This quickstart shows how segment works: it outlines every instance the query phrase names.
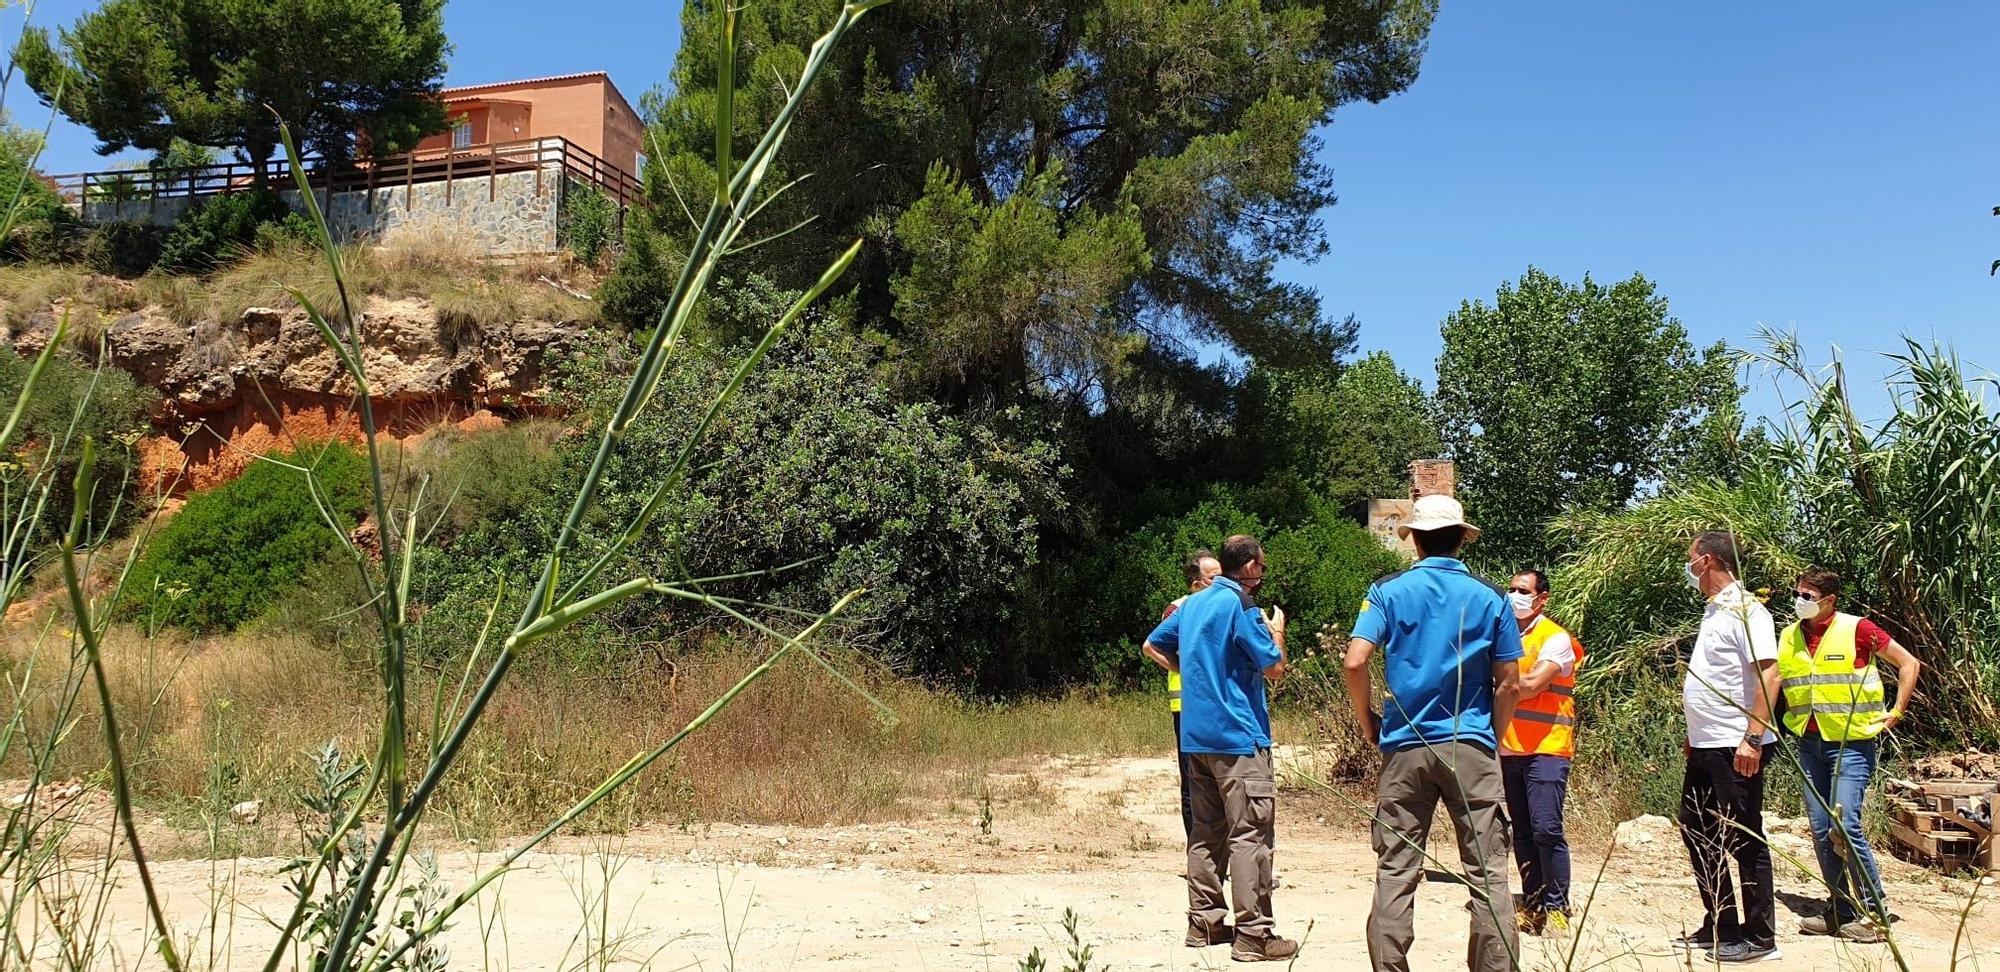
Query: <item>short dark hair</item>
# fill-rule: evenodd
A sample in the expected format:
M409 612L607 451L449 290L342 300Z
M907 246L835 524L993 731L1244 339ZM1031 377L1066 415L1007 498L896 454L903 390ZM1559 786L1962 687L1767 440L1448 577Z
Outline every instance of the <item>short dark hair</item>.
M1548 578L1545 572L1538 568L1528 568L1517 572L1514 576L1531 576L1534 580L1534 591L1539 594L1548 594L1551 590Z
M1794 584L1811 587L1824 595L1840 595L1842 587L1842 581L1839 574L1829 569L1816 567L1805 570Z
M1191 585L1199 582L1202 578L1201 562L1206 559L1216 559L1214 554L1205 548L1200 548L1191 553L1184 564L1184 574L1187 582Z
M1733 575L1740 573L1740 540L1730 531L1712 530L1700 533L1694 538L1693 547L1696 555L1714 556L1724 569Z
M1448 557L1457 554L1464 545L1466 536L1466 528L1460 524L1431 530L1411 530L1409 534L1421 557Z
M1263 549L1258 541L1251 536L1239 534L1228 537L1225 541L1218 559L1224 573L1233 575L1247 565L1263 556Z

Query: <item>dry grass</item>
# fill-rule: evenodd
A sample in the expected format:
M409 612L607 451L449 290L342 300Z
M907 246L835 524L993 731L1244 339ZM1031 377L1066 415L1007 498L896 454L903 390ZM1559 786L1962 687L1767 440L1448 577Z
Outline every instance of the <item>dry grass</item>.
M591 322L597 318L595 305L543 280L585 293L596 285L589 273L559 258L503 264L490 261L449 236L408 234L383 245L345 247L343 259L353 295L430 300L438 305L441 336L451 346L476 338L496 327L522 320ZM235 322L249 307L295 307L288 288L299 289L325 308L338 301L324 259L317 252L288 246L247 253L241 261L207 278L151 274L132 282L101 276L76 266L35 264L0 267L0 323L10 335L19 332L33 316L67 300L74 313L111 319L146 306L156 306L178 323L190 326L204 320Z
M871 687L901 718L894 727L802 659L794 659L751 688L717 720L621 795L578 823L581 830L620 831L642 822L727 821L819 825L916 817L977 796L988 774L1056 754L1164 753L1172 744L1160 698L1086 696L1002 706L973 703L886 676ZM128 736L134 783L152 811L166 813L257 798L284 817L308 771L307 754L331 739L358 754L380 728L375 676L367 664L295 637L269 633L197 641L168 631L152 638L122 626L107 638L106 659ZM747 652L717 649L685 654L673 664L594 678L526 666L495 702L434 810L456 836L480 837L529 831L586 793L628 759L677 730L755 663ZM94 707L86 705L64 748L59 777L88 777L104 764ZM58 674L68 648L52 633L43 641L35 731L46 732L49 680ZM412 704L416 762L430 745L429 714L438 687L431 672ZM13 626L5 637L0 664L18 673L42 629ZM0 773L23 776L11 761Z

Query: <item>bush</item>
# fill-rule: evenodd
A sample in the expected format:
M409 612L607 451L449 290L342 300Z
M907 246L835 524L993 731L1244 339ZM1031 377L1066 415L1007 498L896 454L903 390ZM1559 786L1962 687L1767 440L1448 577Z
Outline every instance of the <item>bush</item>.
M982 432L952 421L930 406L898 404L870 379L871 358L833 325L791 338L758 371L709 435L685 484L670 494L647 536L607 576L698 577L811 563L782 573L711 586L712 592L817 613L847 590L865 586L869 593L843 618L845 635L914 674L960 679L988 664L994 630L1010 615L1016 578L1035 561L1036 510L1058 509L1052 464L1044 451L1011 452ZM519 486L503 486L490 514L429 558L430 596L440 604L425 626L431 645L452 645L483 618L497 574L521 578L542 555L567 506L565 488L586 467L596 444L575 436L558 443L558 458L532 500L522 501ZM706 403L728 378L723 356L698 353L665 376L655 407L631 427L611 466L587 540L600 543L633 514L663 478ZM610 630L631 632L624 644L660 644L714 619L714 612L671 601L636 599L601 617ZM599 367L578 377L593 412L620 388Z
M129 278L141 276L161 261L164 246L169 238L169 231L151 224L133 221L102 223L92 229L83 241L81 256L86 266L100 274Z
M92 534L113 529L132 516L137 462L132 448L146 428L156 393L137 385L127 373L111 367L96 368L62 352L50 361L24 411L13 444L15 454L0 475L7 483L9 502L20 503L20 480L53 452L63 457L57 469L42 473L53 478L47 504L34 536L10 538L18 550L44 549L66 530L73 504L73 481L84 435L96 440L96 484L92 500ZM16 354L10 347L0 346L0 402L14 403L33 362Z
M1288 527L1274 527L1254 510L1261 504L1237 486L1215 486L1185 514L1158 518L1112 544L1082 567L1083 585L1096 593L1094 611L1079 620L1085 678L1131 684L1156 675L1137 647L1158 620L1166 603L1188 592L1182 566L1188 554L1199 547L1217 551L1227 536L1243 532L1258 537L1266 547L1267 580L1258 593L1259 603L1282 605L1288 616L1289 646L1301 654L1323 625L1346 628L1372 580L1406 565L1402 555L1383 547L1370 533L1326 504L1320 504L1301 522Z
M302 213L288 212L282 219L262 223L257 226L253 239L253 248L264 253L315 248L318 244L316 228L310 219Z
M257 245L261 226L265 225L296 226L290 206L276 193L264 191L230 193L216 196L182 214L166 238L159 256L158 267L167 272L205 274L235 262Z
M595 297L604 321L635 331L653 328L668 305L675 280L675 270L667 239L644 224L634 209L634 217L628 221L625 246L616 263L613 272L601 285Z
M344 531L354 527L368 505L369 474L365 457L347 445L330 444L270 455L278 462L255 462L239 478L194 496L157 534L127 579L126 613L148 625L171 625L199 632L228 631L264 612L280 594L299 582L303 572L335 551L340 542L322 518L300 466L313 469L322 495Z
M617 220L617 208L603 192L594 186L569 181L559 217L558 230L558 245L568 250L586 265L596 265L613 239Z

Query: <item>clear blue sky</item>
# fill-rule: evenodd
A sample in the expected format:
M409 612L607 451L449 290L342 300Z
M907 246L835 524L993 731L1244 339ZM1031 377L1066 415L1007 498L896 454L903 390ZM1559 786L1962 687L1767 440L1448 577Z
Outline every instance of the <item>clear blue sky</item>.
M1655 281L1697 340L1747 343L1758 324L1796 328L1812 347L1844 346L1869 403L1879 406L1884 365L1871 353L1896 348L1899 332L1950 342L1973 364L2000 368L2000 282L1986 274L2000 248L2000 53L2000 3L1763 2L1746 4L1605 3L1600 0L1447 0L1416 86L1380 105L1347 106L1323 136L1341 200L1327 215L1333 251L1323 262L1285 272L1321 290L1329 313L1358 315L1363 347L1388 349L1406 369L1430 379L1441 319L1466 298L1485 297L1532 263L1569 278L1588 272L1608 281L1640 270ZM678 37L678 3L568 0L559 11L524 0L455 0L445 14L456 49L447 79L453 85L602 68L632 97L664 80ZM53 171L98 167L89 133L59 123L45 166ZM41 0L37 21L68 23L89 0ZM8 100L18 122L37 125L44 115L22 86ZM12 36L20 11L5 12L0 36ZM1751 404L1765 410L1775 399L1760 390Z

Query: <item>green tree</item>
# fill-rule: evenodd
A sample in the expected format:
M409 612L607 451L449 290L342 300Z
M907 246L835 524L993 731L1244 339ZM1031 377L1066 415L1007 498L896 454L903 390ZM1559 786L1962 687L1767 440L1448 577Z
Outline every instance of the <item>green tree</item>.
M1269 447L1270 474L1287 477L1339 508L1370 498L1403 496L1407 491L1408 468L1412 460L1440 456L1443 449L1431 400L1417 381L1400 370L1387 352L1377 351L1341 369L1269 370L1252 376L1250 391L1254 412L1245 424L1260 430Z
M352 158L363 131L376 152L394 152L446 127L438 95L449 48L442 27L443 0L110 0L60 31L60 43L44 27L25 30L14 54L29 84L45 102L96 134L103 154L136 147L166 158L177 141L238 151L246 162L262 165L278 151L278 119L288 122L306 149L340 162Z
M1531 267L1518 283L1502 285L1493 304L1468 300L1444 322L1436 398L1445 443L1457 464L1461 491L1471 517L1486 533L1468 552L1494 568L1548 563L1560 552L1545 533L1546 524L1562 510L1613 511L1653 487L1696 451L1710 416L1731 413L1740 394L1734 360L1720 344L1698 351L1651 282L1639 275L1607 287L1588 277L1574 285Z
M907 394L932 397L978 416L1042 395L1114 409L1120 394L1156 391L1134 368L1178 378L1192 341L1218 342L1265 362L1332 361L1352 343L1352 327L1323 318L1315 292L1273 278L1279 260L1312 260L1327 250L1320 212L1334 201L1331 171L1318 161L1316 131L1341 104L1385 99L1414 80L1436 6L1434 0L1264 0L1219 8L1209 0L1027 0L1006 4L903 0L874 12L838 51L775 166L785 175L813 174L767 210L773 228L813 222L745 256L747 269L790 287L858 234L870 247L849 276L859 297L857 322L889 349L890 371ZM671 92L647 98L655 146L646 178L662 212L680 213L680 197L712 181L715 138L707 123L718 67L714 3L687 4ZM770 120L832 0L774 0L745 8L738 32L736 138L749 138Z

